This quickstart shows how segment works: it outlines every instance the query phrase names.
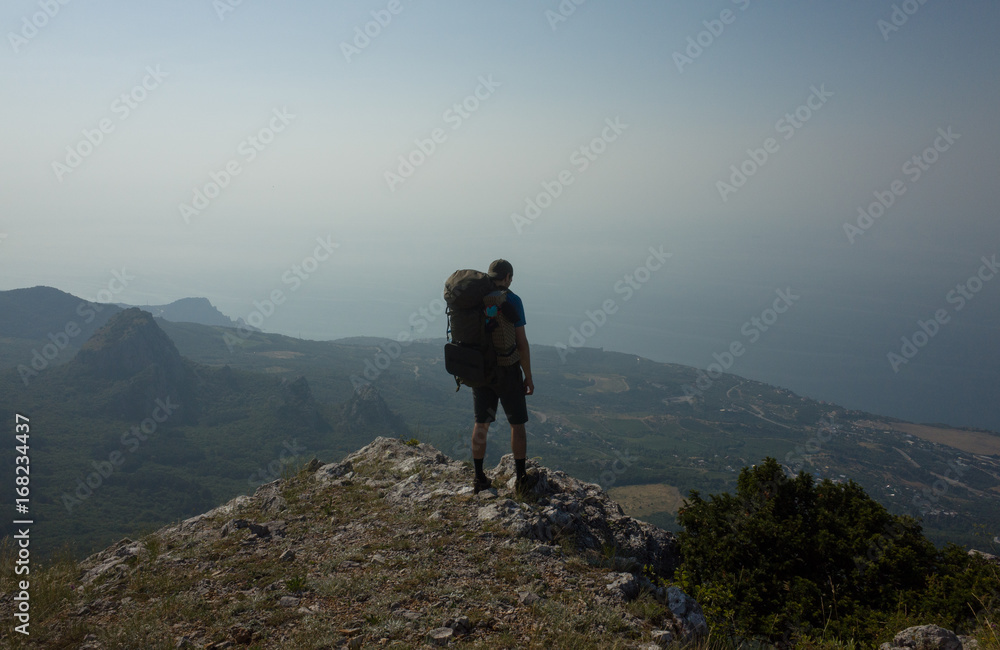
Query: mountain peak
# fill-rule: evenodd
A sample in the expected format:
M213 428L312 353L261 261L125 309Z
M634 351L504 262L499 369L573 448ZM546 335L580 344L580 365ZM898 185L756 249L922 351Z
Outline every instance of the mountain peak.
M48 335L66 331L69 325L78 328L77 333L85 337L104 324L109 317L120 310L117 306L93 303L52 287L36 286L37 287L0 291L0 336L30 339L42 339ZM74 348L78 343L73 341Z
M507 456L489 474L497 488L472 494L472 469L427 445L380 438L337 463L310 462L298 475L263 485L251 496L241 496L209 512L162 529L139 541L125 540L85 560L65 578L80 586L43 622L50 643L94 630L94 642L131 645L150 638L175 647L221 647L254 644L258 647L368 647L459 643L489 647L643 647L672 640L686 641L708 633L699 605L677 588L659 581L678 563L673 535L625 515L599 487L531 463L539 481L531 493L518 498L513 492L513 459Z
M188 421L195 416L194 401L194 375L172 341L155 322L152 315L137 308L130 308L115 315L88 340L68 365L67 371L73 374L82 375L108 387L94 407L110 416L129 419L142 419L148 417L160 400L171 398L182 405L181 414L171 419L176 422Z
M154 317L173 322L184 322L197 323L212 326L235 327L238 323L224 314L205 297L190 297L180 299L165 305L143 306L144 311L150 312ZM127 308L131 305L119 304L123 308Z
M403 419L388 406L379 392L373 385L363 384L353 393L351 399L343 406L343 413L346 419L348 430L352 433L363 433L373 435L389 435L395 437L409 437L411 433L409 428Z
M107 379L124 380L142 372L153 363L163 368L171 378L178 379L183 376L183 360L175 345L155 322L152 315L137 308L130 308L123 311L113 317L88 340L83 344L74 362L78 365L90 370Z

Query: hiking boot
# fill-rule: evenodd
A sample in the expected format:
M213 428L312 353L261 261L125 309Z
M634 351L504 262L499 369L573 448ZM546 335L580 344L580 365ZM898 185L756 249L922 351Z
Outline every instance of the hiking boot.
M492 482L489 478L484 475L477 475L474 480L474 494L477 494L482 491L492 488Z
M515 481L515 493L519 495L526 495L531 492L533 488L537 485L538 481L537 475L531 473L527 473L522 477L518 477Z

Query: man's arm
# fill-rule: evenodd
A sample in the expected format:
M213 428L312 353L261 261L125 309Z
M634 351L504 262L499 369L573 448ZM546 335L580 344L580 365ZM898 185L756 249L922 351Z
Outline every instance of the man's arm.
M525 394L529 395L533 394L534 388L531 370L529 346L523 326L515 328L517 350L519 354L520 364L524 374L524 384Z

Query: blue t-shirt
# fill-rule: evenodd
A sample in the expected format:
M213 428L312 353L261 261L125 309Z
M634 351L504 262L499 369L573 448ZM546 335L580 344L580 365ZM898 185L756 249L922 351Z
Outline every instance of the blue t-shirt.
M518 296L511 291L507 289L507 301L511 303L516 309L520 319L514 324L515 328L525 326L526 322L524 309L522 301L519 296Z

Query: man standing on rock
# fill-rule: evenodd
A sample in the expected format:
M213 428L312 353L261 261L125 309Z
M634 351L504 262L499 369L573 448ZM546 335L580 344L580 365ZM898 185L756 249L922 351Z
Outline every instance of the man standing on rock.
M533 394L534 388L531 371L529 346L524 329L526 323L523 304L520 298L509 289L513 276L513 266L506 260L498 259L490 264L489 273L497 288L497 292L489 296L505 295L506 299L516 310L518 318L513 322L498 314L500 336L508 339L513 338L515 346L513 353L507 355L499 354L497 381L491 385L473 389L475 422L472 439L472 451L475 468L474 493L487 489L492 486L483 469L489 426L496 418L498 403L502 405L511 428L511 447L516 467L516 491L521 492L530 488L535 477L527 475L525 467L526 457L526 437L525 424L528 419L526 396Z

